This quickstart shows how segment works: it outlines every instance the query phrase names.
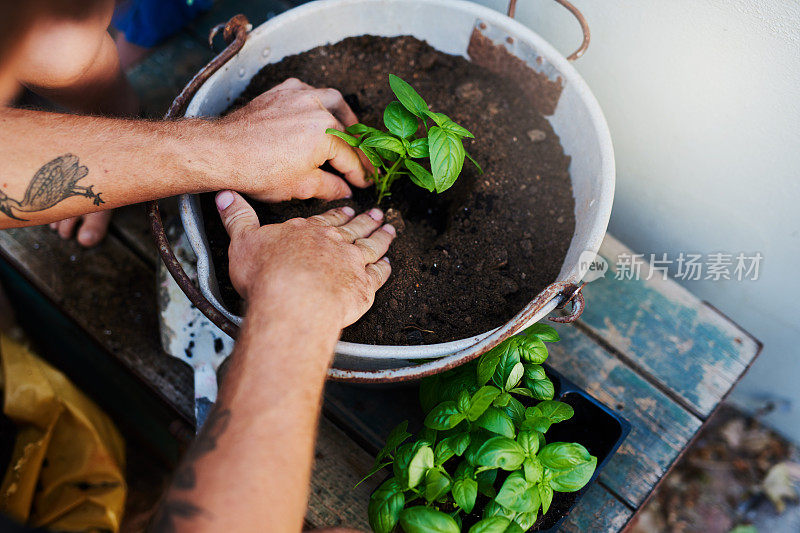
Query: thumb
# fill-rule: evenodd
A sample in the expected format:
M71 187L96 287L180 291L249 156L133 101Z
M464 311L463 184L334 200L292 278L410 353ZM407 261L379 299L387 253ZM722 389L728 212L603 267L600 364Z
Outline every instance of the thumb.
M315 181L315 190L312 197L324 200L330 201L344 198L348 198L352 196L352 192L350 188L344 180L338 176L334 174L317 168L311 178Z
M255 211L241 195L232 191L226 190L218 193L215 199L215 202L223 224L230 238L233 239L241 236L244 232L260 228L259 221Z

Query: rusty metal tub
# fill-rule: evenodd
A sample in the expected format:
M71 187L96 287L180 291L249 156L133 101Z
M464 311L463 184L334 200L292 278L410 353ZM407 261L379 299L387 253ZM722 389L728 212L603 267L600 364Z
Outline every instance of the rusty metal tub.
M557 280L504 325L492 331L451 342L417 346L384 346L339 342L329 378L354 382L394 382L415 379L446 370L472 360L509 336L544 318L548 313L570 301L573 312L561 321L572 321L584 307L578 286L605 234L613 200L615 174L614 155L607 125L601 110L590 89L568 60L534 32L513 19L514 0L509 7L509 16L473 3L457 0L318 0L290 10L251 30L244 17L236 16L223 28L230 46L188 84L169 112L174 116L184 111L187 117L220 115L241 92L264 64L348 37L366 34L387 36L410 35L425 40L440 51L467 56L468 47L475 46L476 37L496 48L501 54L519 58L558 93L550 109L544 109L571 160L570 172L576 205L576 230ZM225 331L235 337L242 319L225 308L220 298L197 195L183 195L180 199L180 212L185 232L198 259L197 267L199 291L170 259L171 250L160 228L161 224L156 205L151 206L151 218L161 253L170 271L195 305ZM579 12L565 0L556 0L576 15L584 31L584 43L569 59L578 58L588 45L588 28Z

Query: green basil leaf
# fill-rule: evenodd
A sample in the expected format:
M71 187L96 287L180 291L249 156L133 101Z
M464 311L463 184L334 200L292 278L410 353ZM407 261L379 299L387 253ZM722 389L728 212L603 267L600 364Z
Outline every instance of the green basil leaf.
M376 151L372 148L366 147L360 144L359 148L367 157L368 159L376 169L380 168L382 164L382 160Z
M525 408L521 402L515 398L510 397L506 406L505 406L500 409L507 414L512 420L516 427L520 427L525 419Z
M497 495L494 486L497 476L498 470L493 469L480 472L481 473L476 473L475 478L478 484L478 491L489 498L493 498Z
M501 358L505 350L504 345L500 344L484 354L479 359L477 369L477 380L479 385L485 385L493 376Z
M446 131L454 134L460 137L465 137L474 138L474 135L464 128L455 122L448 116L442 113L439 113L427 111L425 115L432 119L437 125Z
M522 387L518 387L511 390L509 392L523 396L531 398L534 398L533 392L530 390L526 388Z
M537 323L524 330L524 335L533 335L546 342L556 342L560 341L560 337L556 329L546 324L541 323Z
M441 441L441 444L448 447L456 456L462 456L470 444L471 438L470 432L463 432L449 436Z
M547 417L538 415L536 416L527 416L524 421L521 425L521 429L526 430L531 430L542 433L546 433L552 424L552 421Z
M509 519L501 516L492 516L492 517L484 519L476 523L470 528L468 533L504 533L511 522Z
M538 490L535 485L529 483L521 472L517 471L510 474L506 479L496 497L495 501L502 506L513 511L523 513L533 512L539 508L540 502Z
M523 468L526 480L530 483L538 483L542 480L543 472L543 467L538 459L534 456L525 459L523 463Z
M469 421L473 421L477 420L501 392L498 388L491 386L483 386L477 391L472 396L469 409L466 414Z
M503 389L516 365L521 362L517 348L515 339L513 337L503 342L504 351L502 351L492 380L499 388Z
M394 529L399 519L399 515L405 503L405 499L402 486L395 478L389 478L374 491L370 497L368 508L368 516L370 525L375 533L391 533Z
M477 466L476 459L478 451L486 441L495 436L495 434L481 428L472 428L470 442L464 455L465 460L467 460L470 465Z
M524 450L515 441L510 438L502 436L497 436L486 441L476 453L475 461L478 466L483 466L493 468L499 468L510 471L518 469L522 464L525 457Z
M444 439L436 445L434 452L434 465L441 465L456 454L451 445L451 441L446 440L448 439Z
M417 130L419 126L418 119L410 112L398 101L393 101L386 107L383 117L386 128L392 133L404 139L413 135Z
M378 129L359 123L350 126L346 128L347 132L353 135L362 135L368 133L382 133Z
M543 367L539 364L524 363L525 369L525 378L533 381L540 380L548 379L547 375Z
M383 148L378 147L373 149L378 153L378 155L382 158L390 162L394 162L401 157L399 154L394 151Z
M377 133L370 136L361 143L361 146L369 147L381 150L387 150L395 153L401 156L405 156L405 150L400 140L393 136L385 133Z
M433 408L426 417L424 422L427 427L438 430L449 430L465 419L465 415L458 411L457 404L453 401L445 401Z
M426 500L430 503L436 501L447 493L450 488L450 479L440 470L436 468L432 468L426 473L424 488L424 493Z
M384 468L388 466L393 464L392 460L384 462L375 462L370 470L353 488L357 488L362 483L371 477Z
M324 131L328 134L338 137L348 143L350 146L355 147L359 146L359 139L341 131L333 128L328 128Z
M405 509L400 514L400 524L405 533L460 533L460 529L456 521L449 515L440 511L430 508L422 506L417 506Z
M447 400L456 400L461 390L467 390L470 394L479 388L475 381L475 367L471 364L467 364L446 372L446 379L439 379L440 375L433 376L422 381L420 395L420 399L424 412L429 412L438 404Z
M452 489L452 493L455 503L467 513L472 512L477 498L478 484L474 477L474 469L464 460L456 470L454 477Z
M508 391L512 389L518 385L522 378L524 373L524 367L522 363L518 361L512 368L507 378L504 386L504 390Z
M410 148L407 150L409 157L418 158L425 158L429 157L428 141L427 137L423 137L415 140L410 143Z
M514 523L519 527L518 531L524 532L529 530L536 523L538 516L538 506L537 509L531 512L517 514L514 519ZM510 533L508 529L506 533Z
M549 475L550 479L549 483L553 490L564 492L570 492L577 491L588 483L594 472L597 462L597 458L593 456L581 445L577 443L568 443L559 442L549 444L542 448L537 456Z
M406 419L393 429L391 431L387 437L385 446L378 454L376 458L375 464L377 464L385 457L393 453L399 445L409 438L411 434L407 432L408 422Z
M498 409L493 407L489 407L484 412L475 422L477 426L512 439L515 435L515 429L514 424L510 417Z
M549 400L553 399L555 390L552 382L548 379L531 381L526 379L526 386L532 393L534 398L542 400Z
M507 528L505 533L525 533L525 530L522 529L516 521L512 521Z
M517 442L522 448L528 457L535 457L538 451L539 447L538 432L529 430L525 431L520 431L516 438Z
M398 447L394 455L394 461L392 465L394 476L404 488L408 486L408 469L410 461L414 455L421 446L417 443L407 443Z
M563 402L552 400L539 402L534 408L543 416L547 417L554 423L562 422L571 418L574 414L574 410L570 405Z
M508 392L503 392L493 401L493 406L502 408L508 405L512 397Z
M433 451L430 446L425 445L419 448L410 460L408 468L408 488L413 488L419 484L427 473L434 465L434 456Z
M462 170L465 157L465 151L460 137L437 126L429 128L428 138L431 166L437 193L441 193L450 188L456 180Z
M417 92L406 82L394 74L389 74L389 83L392 90L397 98L404 107L413 114L420 118L424 118L424 113L429 109L427 104Z
M521 336L516 337L520 352L521 359L529 363L540 364L546 360L549 354L546 346L542 340L536 336Z
M542 509L542 513L546 514L549 509L553 499L553 490L548 483L541 483L537 485L539 491Z
M411 173L409 177L416 185L425 189L432 193L435 189L435 185L433 175L421 165L410 159L405 159L403 163L405 166Z
M479 172L479 174L483 174L483 170L482 168L477 162L469 153L465 151L465 154L466 158L470 160L475 166Z
M456 401L456 406L459 412L466 415L466 414L470 407L470 394L465 390L460 391Z
M513 511L505 508L498 503L494 500L491 500L485 505L483 513L482 518L485 519L497 516L507 518L510 522L515 517L516 513Z
M572 492L577 491L584 487L591 479L596 468L596 457L592 456L591 460L585 463L578 465L567 470L552 471L552 477L548 483L555 491L564 492Z
M437 431L427 427L423 427L417 434L417 444L420 446L427 445L433 447L436 441L437 435Z

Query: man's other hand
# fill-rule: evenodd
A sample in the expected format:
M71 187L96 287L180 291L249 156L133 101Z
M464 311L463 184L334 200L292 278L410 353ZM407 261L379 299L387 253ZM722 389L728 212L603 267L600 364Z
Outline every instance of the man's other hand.
M303 316L316 317L322 313L329 325L342 329L359 319L372 305L375 293L388 279L391 269L386 253L396 234L394 226L382 223L384 214L376 208L356 216L350 207L337 208L309 218L295 218L280 224L260 226L256 213L243 197L231 191L223 191L217 195L216 202L222 221L231 240L229 250L229 273L234 287L250 304L255 299L265 298Z
M292 77L254 99L244 107L218 121L225 148L229 147L223 157L229 164L229 182L226 186L246 193L259 200L274 202L296 199L319 198L327 201L351 196L349 184L359 187L366 187L374 169L366 158L340 138L324 133L327 128L343 129L357 122L357 118L340 93L334 89L317 89ZM326 161L345 178L320 168Z

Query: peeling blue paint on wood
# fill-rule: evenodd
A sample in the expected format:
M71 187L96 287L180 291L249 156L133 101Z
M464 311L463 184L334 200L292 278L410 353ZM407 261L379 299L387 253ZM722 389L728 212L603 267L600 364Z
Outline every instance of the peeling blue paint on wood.
M632 369L577 329L571 326L557 325L562 342L549 345L550 351L549 364L606 405L622 414L632 425L631 433L600 475L600 480L633 507L639 506L701 425L701 421L644 379Z
M595 482L582 497L578 506L569 514L559 531L577 533L619 531L623 527L633 514L632 510L616 498L600 485Z
M606 277L589 283L583 291L588 304L580 321L606 342L648 373L655 380L674 392L703 417L707 417L722 398L732 387L759 351L758 343L738 327L672 280L663 281L657 272L651 280L616 280L612 270ZM607 236L600 251L612 268L620 255L632 252L613 237ZM642 278L648 277L649 269L645 264L642 269Z

